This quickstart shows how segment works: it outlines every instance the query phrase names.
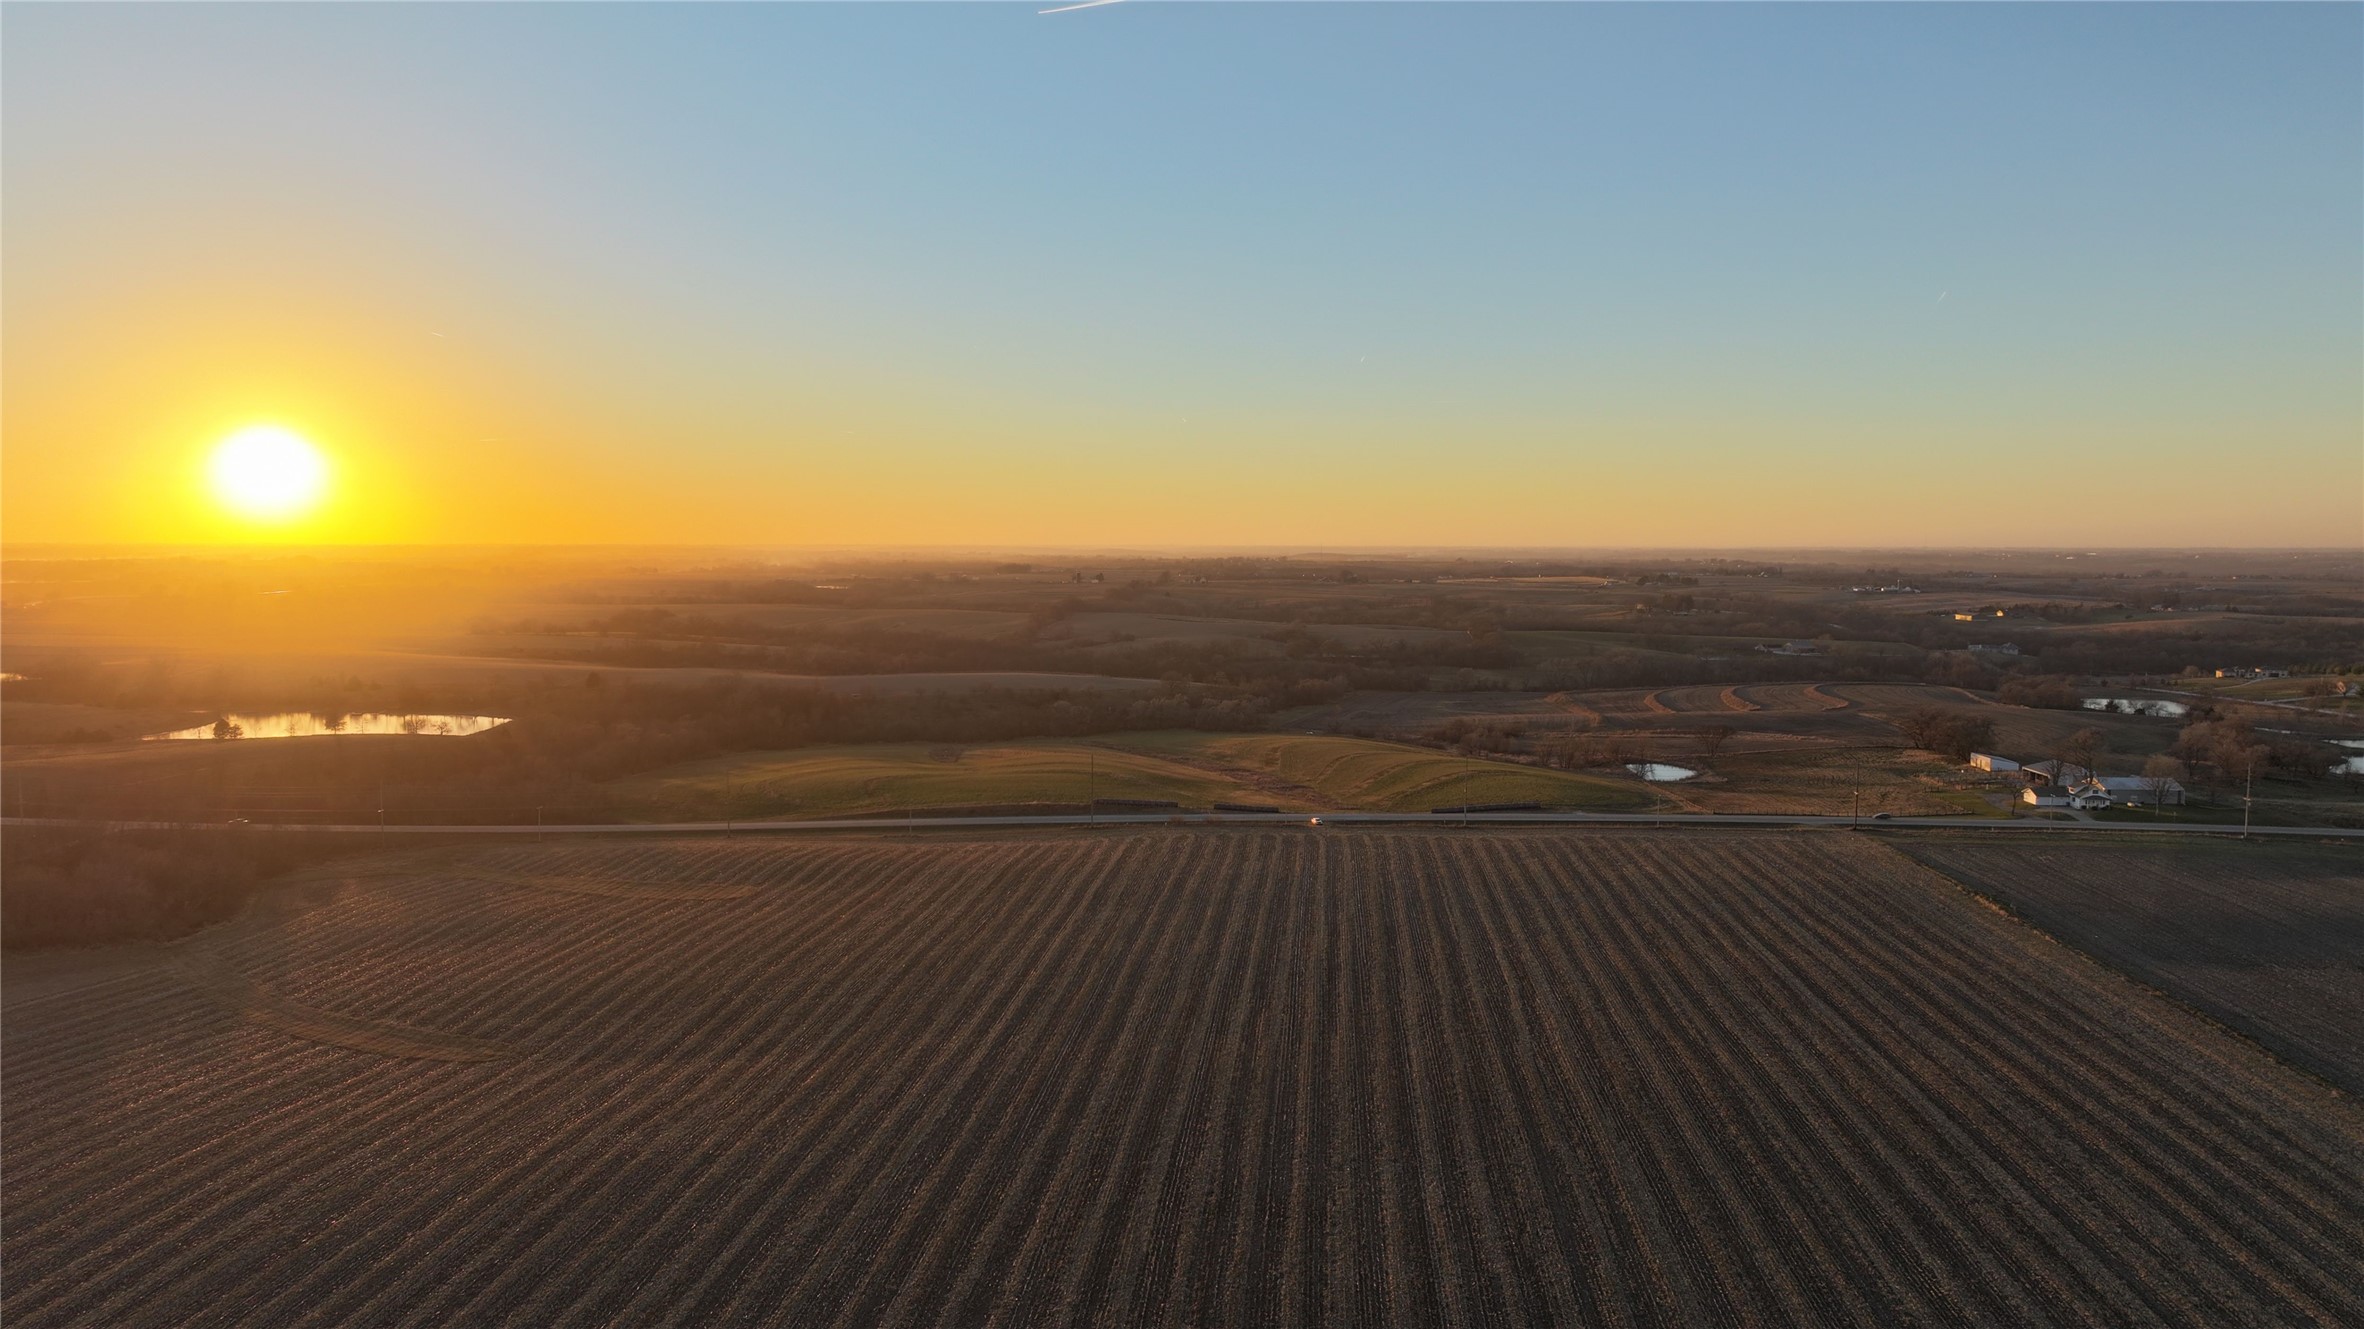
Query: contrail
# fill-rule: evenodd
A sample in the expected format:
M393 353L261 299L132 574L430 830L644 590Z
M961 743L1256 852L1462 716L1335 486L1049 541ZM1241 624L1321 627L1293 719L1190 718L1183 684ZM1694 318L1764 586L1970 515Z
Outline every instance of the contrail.
M1050 14L1090 8L1119 3L1122 0L1082 0L1082 2L1038 11L1039 14Z

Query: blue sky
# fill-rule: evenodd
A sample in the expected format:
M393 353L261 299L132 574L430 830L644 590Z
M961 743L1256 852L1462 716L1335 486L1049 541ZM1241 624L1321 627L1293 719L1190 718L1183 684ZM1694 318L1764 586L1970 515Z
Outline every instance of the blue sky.
M519 510L511 470L628 538L877 540L1454 543L1871 542L2351 543L2364 535L2364 17L2358 5L1127 4L1044 17L1030 5L11 6L5 57L9 522L53 539L167 518L107 497L108 467L152 463L214 413L308 411L412 495L414 535L460 539ZM2108 498L2035 494L2011 460L2070 448L2146 459ZM1266 472L1285 492L1245 496L1176 459ZM29 447L72 438L83 464L27 460ZM1442 460L1499 464L1504 474L1439 478ZM433 505L471 473L478 496ZM152 408L102 405L128 387Z

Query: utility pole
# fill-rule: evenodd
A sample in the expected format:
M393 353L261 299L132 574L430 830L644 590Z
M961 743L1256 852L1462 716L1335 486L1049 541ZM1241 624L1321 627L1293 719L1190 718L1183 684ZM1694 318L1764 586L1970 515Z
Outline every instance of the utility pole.
M1096 752L1087 745L1087 823L1096 826Z
M2251 761L2245 764L2243 837L2245 841L2250 838L2251 813L2253 804L2253 786L2255 763Z

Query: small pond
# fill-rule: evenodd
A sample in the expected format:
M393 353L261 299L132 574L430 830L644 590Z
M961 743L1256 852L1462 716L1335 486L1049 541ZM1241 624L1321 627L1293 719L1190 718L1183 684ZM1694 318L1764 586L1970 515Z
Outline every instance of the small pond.
M2152 699L2088 698L2082 704L2085 710L2141 715L2157 718L2181 718L2190 710L2187 704L2175 701Z
M2341 774L2364 775L2364 756L2356 756L2343 759L2333 767L2333 773ZM2330 740L2335 746L2354 749L2364 749L2364 739L2334 739Z
M1695 777L1699 772L1693 769L1671 764L1655 762L1626 763L1626 769L1649 782L1675 782Z
M436 714L355 713L338 715L307 712L289 712L270 714L231 713L221 717L237 728L236 738L280 738L348 734L456 736L482 732L508 722L508 717ZM211 740L217 737L217 722L209 723L146 737L150 740Z

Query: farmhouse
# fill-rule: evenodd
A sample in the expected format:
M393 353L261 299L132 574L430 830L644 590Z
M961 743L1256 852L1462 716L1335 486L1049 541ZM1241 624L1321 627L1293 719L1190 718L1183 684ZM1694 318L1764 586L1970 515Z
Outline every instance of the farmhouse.
M2161 806L2179 806L2185 803L2185 792L2180 783L2172 779L2155 782L2145 777L2104 776L2086 778L2070 786L2071 797L2101 798L2104 806L2150 806L2154 800Z
M1974 769L2000 773L2015 772L2021 769L2020 763L2012 759L1989 753L1973 752L1969 756L1967 765Z

